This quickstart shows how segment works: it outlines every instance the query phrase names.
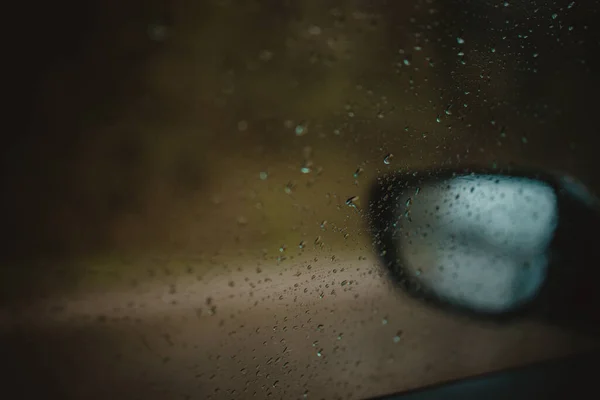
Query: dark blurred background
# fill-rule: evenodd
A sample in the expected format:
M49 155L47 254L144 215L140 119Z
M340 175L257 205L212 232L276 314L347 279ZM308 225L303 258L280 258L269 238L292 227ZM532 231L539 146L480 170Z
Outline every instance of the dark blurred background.
M335 164L336 156L349 167L376 160L397 147L396 167L455 163L525 163L571 172L594 188L599 186L594 159L598 143L595 119L598 57L597 2L548 2L442 1L393 2L389 1L161 1L61 1L33 6L12 4L9 15L11 31L6 58L10 128L2 148L5 181L3 217L7 231L3 253L12 262L106 251L120 245L116 226L126 215L147 213L155 192L170 192L158 207L163 209L198 192L210 192L209 184L255 167L257 158L273 171L300 158L300 149L307 145ZM301 142L285 122L313 125ZM137 233L127 240L162 242L161 234ZM340 180L337 169L320 179Z

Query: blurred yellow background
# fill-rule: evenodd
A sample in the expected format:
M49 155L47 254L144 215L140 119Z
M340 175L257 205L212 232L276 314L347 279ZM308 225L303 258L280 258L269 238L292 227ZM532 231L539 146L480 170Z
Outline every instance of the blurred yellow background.
M480 31L506 17L490 8L489 21L462 26L461 13L448 2L371 2L349 1L211 1L62 3L39 11L59 18L54 29L31 39L28 69L36 85L24 131L7 145L6 219L12 231L4 267L25 272L24 285L56 275L51 263L62 272L48 285L99 278L136 265L130 259L151 253L194 258L218 255L253 258L264 254L277 258L279 246L296 247L302 239L312 244L318 235L333 250L369 248L359 213L342 205L350 195L364 198L366 186L382 171L448 164L503 165L510 162L544 165L580 173L587 170L581 156L587 145L558 131L563 113L520 110L520 103L536 104L519 82L519 62L534 68L508 44L498 42L499 33ZM559 101L574 86L554 81L536 94ZM528 18L532 12L517 7L511 18ZM82 18L69 21L63 13L71 10ZM394 155L389 166L382 162L387 154ZM326 220L330 229L323 233L320 224ZM551 80L551 71L536 74ZM20 268L27 263L41 268Z

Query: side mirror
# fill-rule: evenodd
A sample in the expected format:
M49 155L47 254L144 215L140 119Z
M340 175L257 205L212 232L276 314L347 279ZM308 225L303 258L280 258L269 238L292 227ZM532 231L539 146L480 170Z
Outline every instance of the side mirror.
M445 310L469 314L477 318L505 319L521 315L527 315L579 329L600 331L600 255L594 248L600 238L600 203L585 186L570 177L533 171L466 169L461 170L439 169L394 174L381 177L374 185L369 202L369 216L374 246L397 285L410 294Z

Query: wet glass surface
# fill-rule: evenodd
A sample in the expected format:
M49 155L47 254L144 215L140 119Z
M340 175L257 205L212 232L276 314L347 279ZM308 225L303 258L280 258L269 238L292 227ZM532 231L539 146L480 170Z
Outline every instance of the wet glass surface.
M13 369L9 378L24 392L47 389L61 398L191 399L196 398L361 398L389 393L566 354L594 346L593 340L529 321L501 325L458 318L420 304L393 287L373 250L364 211L368 186L382 173L426 167L524 165L570 173L598 193L596 115L598 34L596 2L410 1L136 1L60 2L31 11L24 6L11 17L15 38L7 96L18 110L7 117L18 126L3 145L3 225L8 233L2 250L0 327Z

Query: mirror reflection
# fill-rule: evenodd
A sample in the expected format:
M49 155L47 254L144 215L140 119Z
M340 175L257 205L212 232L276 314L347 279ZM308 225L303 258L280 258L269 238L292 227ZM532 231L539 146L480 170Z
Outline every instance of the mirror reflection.
M486 175L475 175L458 177L425 185L412 193L407 190L399 200L397 227L397 244L401 251L402 263L410 275L416 277L420 283L444 299L479 311L500 312L511 310L534 297L543 283L548 264L548 250L557 222L557 200L553 188L544 182L518 177Z

